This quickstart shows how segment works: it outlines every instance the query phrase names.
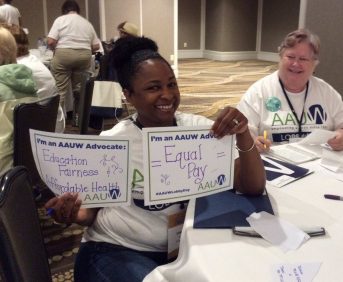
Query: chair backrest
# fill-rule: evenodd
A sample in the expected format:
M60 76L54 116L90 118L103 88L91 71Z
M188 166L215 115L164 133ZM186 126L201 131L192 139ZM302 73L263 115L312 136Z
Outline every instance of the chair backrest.
M15 166L21 165L27 167L34 185L40 182L40 177L36 168L31 148L29 128L49 132L55 132L56 123L60 95L55 95L34 102L17 104L13 113L14 127L14 157L13 161Z
M79 126L80 134L87 134L90 116L91 102L92 102L93 92L95 77L92 76L90 72L86 72L82 74L81 88L80 91L79 110L78 108L79 116Z
M2 281L13 281L42 282L51 281L51 275L47 255L39 222L38 212L34 200L32 192L29 174L25 167L19 166L11 169L4 174L0 180L0 260Z

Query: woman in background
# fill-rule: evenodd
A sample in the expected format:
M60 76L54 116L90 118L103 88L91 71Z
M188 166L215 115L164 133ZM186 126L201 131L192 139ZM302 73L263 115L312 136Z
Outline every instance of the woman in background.
M5 23L11 27L15 27L17 29L22 26L21 15L18 9L12 5L11 4L12 0L0 0L0 22L1 22Z
M75 105L74 114L77 112L81 83L82 73L90 69L91 64L92 52L99 50L99 40L91 23L80 15L80 8L76 1L72 0L66 0L62 6L62 15L55 20L48 34L48 44L51 49L55 50L51 65L51 70L56 81L56 83L60 96L60 103L64 110L66 97L67 93L72 89L75 101ZM77 125L76 115L74 115L74 125Z
M0 175L13 166L13 110L16 105L22 102L34 101L38 99L37 96L36 86L32 76L32 71L27 67L16 63L17 48L15 40L10 31L0 26Z
M55 80L48 68L34 55L29 53L29 41L27 35L24 30L20 28L18 33L12 33L16 41L17 45L17 63L25 65L31 69L33 73L33 78L35 81L37 89L37 95L40 99L52 96L58 93ZM65 128L65 119L62 107L60 106L58 110L58 114L56 122L56 126L55 131L59 133L63 133Z

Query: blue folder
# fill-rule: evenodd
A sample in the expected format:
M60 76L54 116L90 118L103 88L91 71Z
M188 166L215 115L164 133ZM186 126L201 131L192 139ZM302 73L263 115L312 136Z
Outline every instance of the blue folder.
M230 190L204 197L198 198L196 200L194 220L193 228L232 228L236 226L250 226L246 219L251 213L256 212L265 211L269 213L274 214L267 192L262 196L253 197L235 193L234 190Z

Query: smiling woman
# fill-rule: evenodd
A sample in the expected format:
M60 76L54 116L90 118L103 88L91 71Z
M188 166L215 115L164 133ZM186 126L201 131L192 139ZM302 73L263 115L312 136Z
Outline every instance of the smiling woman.
M308 30L301 29L289 33L282 42L279 48L280 61L278 70L254 83L247 91L238 105L238 109L248 117L250 129L255 139L255 144L261 152L269 151L270 145L292 141L304 137L317 128L335 131L335 136L326 142L335 150L343 150L343 104L341 95L322 79L313 76L314 71L319 62L319 49L320 45L319 38ZM268 132L268 136L263 136L264 131ZM292 135L294 140L289 140Z
M226 135L236 135L237 145L240 149L239 156L235 161L234 187L241 192L252 195L258 195L263 192L265 185L265 173L261 159L249 132L246 118L237 109L230 107L224 109L215 122L201 116L182 113L177 111L180 101L180 95L176 79L172 69L168 62L158 53L156 43L150 39L142 37L120 38L115 42L112 65L118 71L118 80L124 91L125 98L136 108L137 113L129 119L123 120L107 131L102 132L102 136L125 136L132 141L130 162L132 167L129 183L131 183L132 200L130 206L106 207L99 209L80 209L80 202L75 195L66 194L48 201L46 207L55 209L54 219L61 222L75 222L87 226L75 265L75 281L142 281L147 274L159 265L167 263L168 237L168 220L183 211L185 206L184 202L170 203L156 206L152 205L144 206L144 190L143 145L142 127L177 126L191 126L204 125L211 126L212 133L203 138L220 138ZM169 160L177 162L183 167L188 160L201 158L201 146L190 152L176 153L170 147L168 152ZM240 122L235 124L234 119Z

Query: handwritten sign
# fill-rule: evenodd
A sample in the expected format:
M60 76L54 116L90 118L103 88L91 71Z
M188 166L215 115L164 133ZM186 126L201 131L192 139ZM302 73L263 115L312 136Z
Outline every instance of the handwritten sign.
M271 267L272 275L272 282L309 282L313 281L319 270L322 262L309 262L307 263L294 263L276 264Z
M207 195L230 189L233 185L234 153L234 136L227 136L219 140L209 133L210 127L186 127L154 128L143 128L143 142L145 185L145 191L144 195L145 205L150 204L158 204L174 202Z
M57 196L67 192L78 193L84 207L101 207L117 205L128 205L131 197L130 190L128 189L129 163L129 154L130 144L129 140L119 139L113 140L108 137L77 135L61 134L30 130L31 145L37 169L42 179L45 183Z

